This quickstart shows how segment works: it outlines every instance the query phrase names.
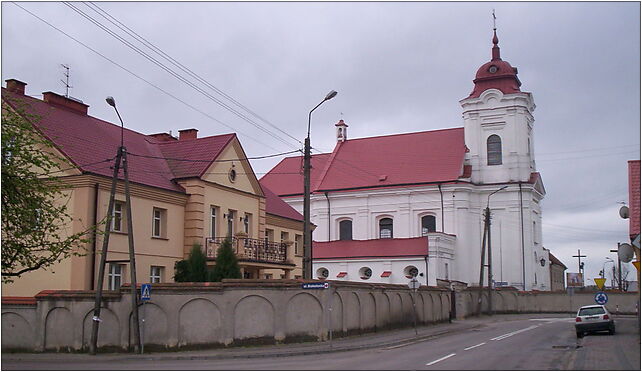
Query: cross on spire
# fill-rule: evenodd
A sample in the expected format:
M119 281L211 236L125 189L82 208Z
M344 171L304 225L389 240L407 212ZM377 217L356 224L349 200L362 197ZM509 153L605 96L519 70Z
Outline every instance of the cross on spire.
M496 30L496 21L495 10L494 8L492 12L493 20L493 30Z

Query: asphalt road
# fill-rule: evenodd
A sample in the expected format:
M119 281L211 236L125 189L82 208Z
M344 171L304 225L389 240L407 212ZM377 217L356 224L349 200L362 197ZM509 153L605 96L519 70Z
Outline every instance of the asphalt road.
M490 322L479 328L446 335L432 339L383 348L300 356L209 360L205 358L194 360L149 360L137 359L105 360L97 359L93 361L56 359L55 364L45 359L15 361L3 360L2 370L237 370L570 370L640 370L640 339L636 318L616 318L617 332L614 336L596 334L577 339L574 330L574 318L531 315L502 322Z

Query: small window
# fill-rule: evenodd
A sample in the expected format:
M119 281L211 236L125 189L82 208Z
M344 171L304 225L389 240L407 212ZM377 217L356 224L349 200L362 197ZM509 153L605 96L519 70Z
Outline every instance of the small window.
M339 240L352 240L352 221L350 220L343 220L339 222L339 229L340 233Z
M287 242L289 239L289 234L286 232L281 232L281 237L280 242L283 243Z
M243 221L244 227L244 231L249 237L250 233L250 230L252 215L248 213L246 213L244 218Z
M393 220L390 218L382 218L379 222L379 237L380 239L384 239L393 238Z
M166 218L166 210L159 208L153 208L152 234L152 237L159 238L165 238Z
M123 232L123 216L124 204L123 202L115 201L113 208L112 219L112 231L121 232Z
M487 140L487 147L488 165L502 165L502 151L501 138L497 135L491 135Z
M318 269L317 270L316 272L318 280L319 279L325 279L329 277L329 270L326 268L322 267Z
M426 215L421 218L421 224L422 228L421 233L422 231L422 236L426 236L431 232L435 232L436 230L436 220L435 216L431 215Z
M359 270L359 274L362 280L366 280L370 278L372 275L372 270L368 267L363 267Z
M407 266L404 270L404 275L409 279L417 277L419 273L417 268L414 266Z
M265 238L266 240L271 242L274 241L274 230L270 229L266 229L265 232Z
M235 224L236 211L232 210L228 210L227 216L227 237L233 237L234 235L234 222Z
M108 280L108 290L115 290L119 289L122 283L122 278L123 264L113 264L113 263L109 265Z
M300 251L302 247L302 235L295 235L295 255L300 255L303 253Z
M161 283L162 281L163 267L157 266L151 266L150 269L150 283Z
M211 239L216 237L217 229L217 221L218 207L214 206L210 206L210 235Z

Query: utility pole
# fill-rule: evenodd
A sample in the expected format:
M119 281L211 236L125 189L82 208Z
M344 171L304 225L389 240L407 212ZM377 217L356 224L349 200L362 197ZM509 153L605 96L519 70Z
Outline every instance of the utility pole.
M618 289L621 291L623 291L622 277L621 278L622 273L621 266L621 261L619 258L619 254L618 257ZM619 241L618 244L618 249L614 250L610 250L610 252L614 252L618 254L621 243Z
M484 225L482 242L481 259L480 268L479 291L478 303L477 312L478 316L481 315L482 307L483 281L484 275L484 267L486 266L484 262L485 260L485 250L487 229L486 218L484 218Z
M485 219L486 217L485 225L487 226L487 230L488 267L488 315L492 315L493 310L492 303L492 261L491 238L491 221L490 210L487 205L486 210Z
M127 151L124 145L124 124L112 97L107 97L107 103L115 109L121 123L121 143L116 156L106 222L105 235L103 243L95 302L90 349L90 354L95 356L97 347L97 341L100 319L100 314L102 298L104 277L111 224L119 169L122 163L124 175L125 187L127 222L127 227L131 283L131 292L133 327L134 345L135 352L142 352L138 311L138 296L137 288L133 226L128 170Z
M305 149L304 150L304 246L303 271L304 279L313 279L312 250L312 232L310 226L310 170L311 166L310 125L312 112L317 109L320 105L336 96L337 92L333 90L326 95L324 99L309 112L309 116L307 134L304 145Z
M571 257L577 257L578 259L578 271L580 274L582 273L583 265L581 261L581 258L588 257L585 255L581 255L580 250L579 248L578 250L578 254ZM584 278L582 274L582 279L583 283L582 287L584 287Z

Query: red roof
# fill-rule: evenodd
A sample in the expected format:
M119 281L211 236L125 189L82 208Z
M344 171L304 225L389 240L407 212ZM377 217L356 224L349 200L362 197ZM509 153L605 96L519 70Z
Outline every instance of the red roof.
M413 256L422 257L428 254L428 237L419 237L415 238L374 239L368 240L341 240L325 242L313 242L313 259L332 259L336 258L341 259L376 258L388 257L388 258Z
M38 120L33 123L70 161L82 171L112 177L113 160L105 161L114 158L121 141L121 127L65 107L59 104L51 104L42 100L12 92L2 87L2 101L16 108L26 104L29 112L38 116ZM125 128L124 132L124 145L127 146L130 178L132 182L179 192L184 192L183 188L174 181L177 177L199 177L219 155L224 147L234 138L235 134L219 135L192 140L172 141L164 141ZM202 162L166 161L166 157L206 160ZM66 98L49 93L51 97L64 102ZM124 177L121 170L120 177Z
M493 39L492 57L490 61L484 64L478 69L474 82L475 86L468 98L479 97L486 89L499 89L503 94L517 93L521 92L520 88L521 84L517 76L517 69L511 66L507 61L503 61L500 57L500 50L498 44L499 41L495 32Z
M555 264L556 265L562 266L565 269L567 269L566 265L565 265L556 257L549 251L549 260L551 263L551 265Z
M311 186L313 193L333 190L384 187L454 181L464 174L464 159L466 148L464 142L464 128L447 129L356 139L339 142L331 154L324 154L313 157L312 168ZM303 175L299 173L303 157L291 157L283 160L260 180L280 196L303 194Z
M261 187L264 193L266 200L266 213L299 221L303 221L303 216L297 211L285 202L264 185L261 182Z
M630 224L629 229L630 236L633 238L640 234L640 221L641 217L640 202L641 202L640 195L640 186L641 188L640 180L641 174L640 170L641 166L640 160L632 160L628 161L629 173L629 203L630 215L629 220Z

